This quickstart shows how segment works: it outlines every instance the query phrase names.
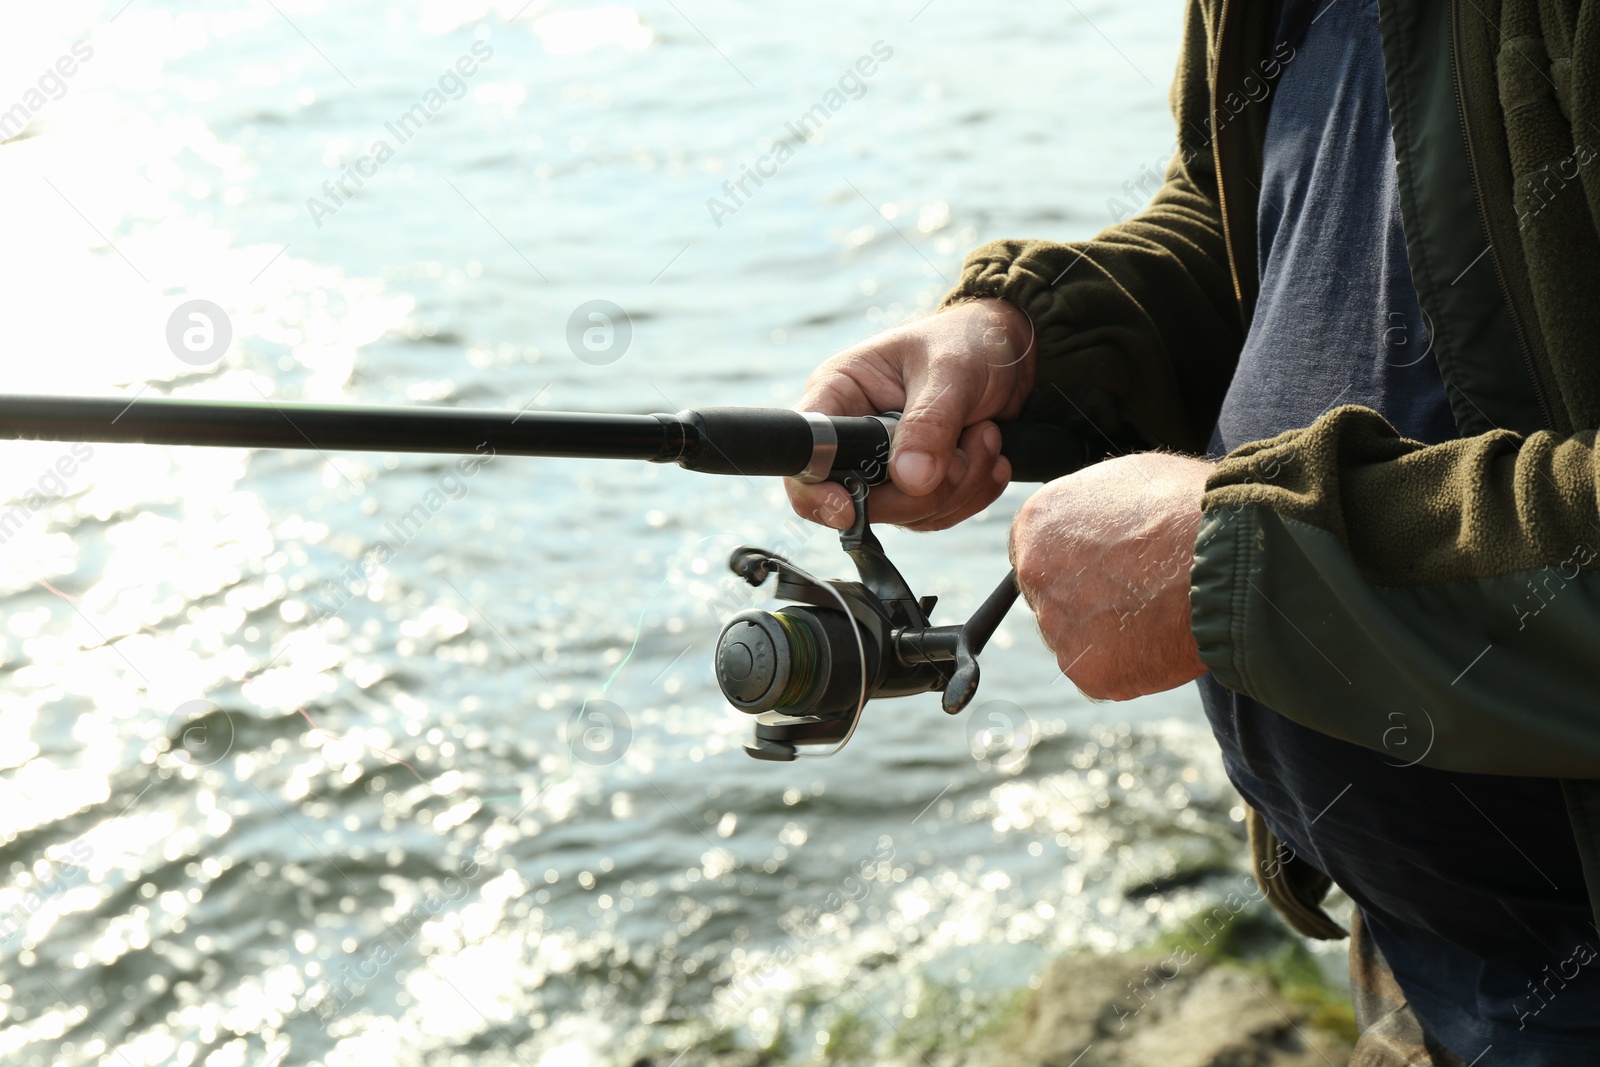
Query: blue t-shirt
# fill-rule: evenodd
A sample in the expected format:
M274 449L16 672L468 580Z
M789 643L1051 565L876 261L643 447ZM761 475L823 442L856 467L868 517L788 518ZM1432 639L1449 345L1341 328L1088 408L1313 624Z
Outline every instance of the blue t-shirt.
M1430 728L1420 711L1386 755L1312 731L1207 678L1200 689L1229 777L1288 845L1331 876L1358 904L1404 992L1429 1032L1464 1060L1492 1064L1544 1067L1600 1064L1600 935L1594 928L1582 870L1558 783L1553 780L1447 773L1407 764L1423 754ZM1432 443L1457 437L1431 347L1428 323L1418 306L1403 239L1375 0L1282 0L1278 38L1296 48L1270 100L1258 221L1261 295L1211 444L1214 455L1310 422L1335 405L1353 403L1376 409L1406 436Z

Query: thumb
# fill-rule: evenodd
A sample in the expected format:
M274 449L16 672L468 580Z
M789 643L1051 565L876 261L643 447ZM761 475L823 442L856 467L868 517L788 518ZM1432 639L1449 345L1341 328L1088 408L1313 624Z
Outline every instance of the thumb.
M930 492L943 482L972 404L965 383L949 375L934 372L920 382L908 383L906 407L894 437L890 461L890 476L895 485L908 495L921 496Z

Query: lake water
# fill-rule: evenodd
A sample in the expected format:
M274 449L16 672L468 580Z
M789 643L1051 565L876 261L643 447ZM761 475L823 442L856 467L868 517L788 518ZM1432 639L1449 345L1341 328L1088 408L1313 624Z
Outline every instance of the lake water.
M709 657L724 614L770 595L735 586L723 561L740 542L779 548L819 575L849 576L834 535L792 520L778 485L643 465L499 458L461 468L447 457L10 443L0 446L0 582L0 1062L22 1064L624 1064L709 1042L784 1046L797 1061L836 1047L846 1030L883 1049L957 1039L1057 953L1137 944L1242 882L1240 818L1191 691L1095 707L1062 680L1019 607L988 649L976 707L948 718L931 696L874 704L840 756L777 766L742 754L749 722L721 701ZM794 402L811 367L834 350L934 306L972 245L1000 236L1089 236L1171 148L1166 99L1182 4L901 2L762 5L695 0L615 6L428 0L416 3L64 1L13 14L0 50L0 109L26 130L0 149L6 239L0 267L9 336L5 390L640 412ZM883 534L914 589L942 597L936 621L963 618L1004 573L1007 522L1029 487L1015 486L983 516L941 535ZM167 323L191 299L222 308L232 339L215 362L176 359ZM632 336L598 355L569 345L569 319L594 299L621 306Z

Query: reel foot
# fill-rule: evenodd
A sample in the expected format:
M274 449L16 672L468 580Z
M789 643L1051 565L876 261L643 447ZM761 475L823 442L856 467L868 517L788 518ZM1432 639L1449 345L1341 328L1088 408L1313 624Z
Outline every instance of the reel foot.
M748 743L743 746L749 756L765 761L788 762L796 760L797 754L795 746L789 744L756 737L752 743Z

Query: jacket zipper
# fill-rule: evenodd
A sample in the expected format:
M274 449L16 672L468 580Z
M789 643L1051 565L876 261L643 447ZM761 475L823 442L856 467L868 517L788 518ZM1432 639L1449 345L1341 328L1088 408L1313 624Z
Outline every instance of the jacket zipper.
M1523 316L1507 279L1506 271L1497 248L1498 241L1504 237L1503 228L1496 225L1499 216L1485 197L1468 115L1468 95L1465 89L1461 54L1460 1L1451 3L1451 61L1458 115L1474 190L1489 245L1489 251L1502 296L1505 301L1526 369L1532 382L1536 399L1546 428L1557 429L1543 376L1525 329Z
M1237 303L1243 309L1244 300L1242 281L1229 220L1221 150L1221 128L1218 123L1217 87L1222 81L1224 43L1228 22L1229 0L1222 0L1219 12L1215 46L1217 56L1210 78L1209 109L1212 131L1213 169L1217 184L1219 208L1223 231L1224 242Z

